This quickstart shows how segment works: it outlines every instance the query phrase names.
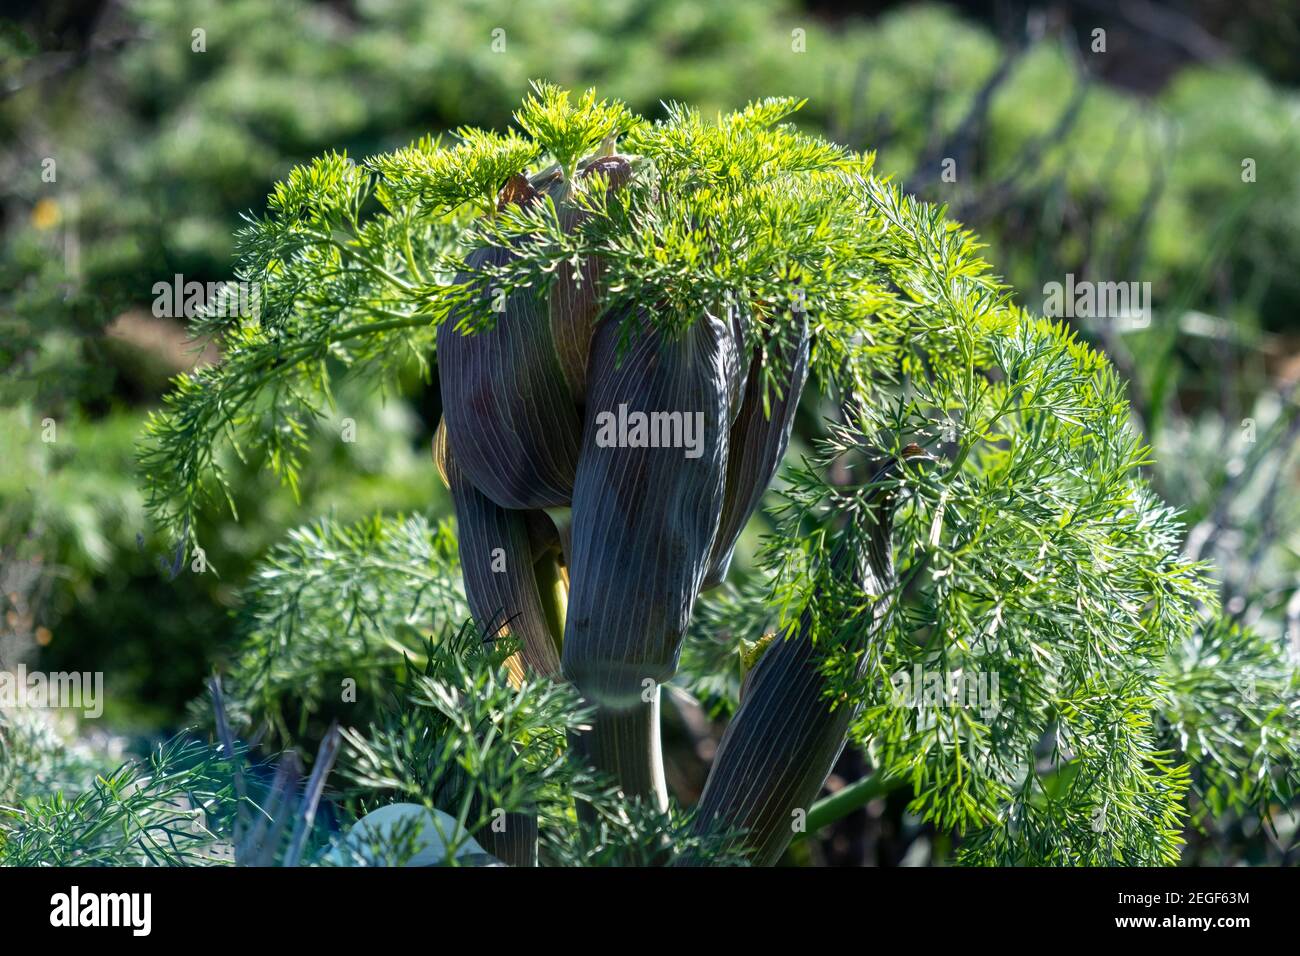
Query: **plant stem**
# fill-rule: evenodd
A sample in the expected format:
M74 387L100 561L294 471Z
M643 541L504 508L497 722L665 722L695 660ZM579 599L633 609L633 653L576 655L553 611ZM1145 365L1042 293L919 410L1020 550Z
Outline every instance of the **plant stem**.
M844 787L837 792L817 802L810 808L806 822L806 831L795 836L795 841L802 840L851 813L878 797L883 796L902 786L906 781L901 778L885 778L881 773L877 772Z
M540 601L546 616L548 627L558 655L561 651L567 611L568 590L554 555L547 553L535 564L535 574Z

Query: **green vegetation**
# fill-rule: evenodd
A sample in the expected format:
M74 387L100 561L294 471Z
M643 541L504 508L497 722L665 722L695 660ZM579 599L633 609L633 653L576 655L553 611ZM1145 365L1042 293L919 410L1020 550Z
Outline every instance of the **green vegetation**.
M0 713L0 861L328 862L340 828L394 799L440 808L490 850L492 809L537 822L536 857L553 865L742 861L736 832L714 832L683 809L617 800L611 778L567 758L566 732L594 717L570 686L516 678L507 645L483 648L470 613L449 502L426 451L441 415L436 327L449 319L480 333L498 321L467 258L484 244L520 250L480 276L507 297L548 295L566 263L601 260L604 322L649 302L660 334L681 334L704 312L739 309L771 394L790 376L783 348L808 316L812 369L781 476L743 536L727 585L701 594L664 709L720 719L738 712L742 681L778 642L811 641L823 656L826 700L852 701L850 737L872 774L809 817L826 826L868 799L882 802L936 862L1076 864L1277 861L1294 841L1300 685L1292 659L1297 513L1289 495L1299 420L1285 363L1300 286L1289 266L1300 254L1297 95L1234 63L1186 67L1151 99L1103 86L1071 44L1050 36L1009 55L984 28L938 6L828 26L784 5L558 1L525 20L495 1L442 9L400 0L372 7L187 2L127 4L114 50L57 82L27 84L40 52L15 28L0 39L14 51L0 129L12 134L0 279L0 546L5 653L51 669L108 671L108 725L146 740L81 739L18 713ZM188 327L219 361L198 365L121 330L177 272L194 281L258 283L260 311L240 317L212 302ZM1149 328L1038 319L1043 283L1078 278L1151 281L1158 314ZM514 173L575 177L582 159L614 148L632 162L626 191L577 190L584 221L574 229L549 201L498 210L498 191ZM880 495L890 498L892 572L869 598L842 583L838 553L872 554ZM331 740L340 748L320 814L308 822L279 779ZM230 760L203 681L221 671L229 723L260 744ZM407 833L370 856L400 862L417 850ZM955 687L995 706L952 707L941 696ZM807 56L791 52L792 29L806 30ZM57 160L57 181L40 180L43 157ZM784 858L808 862L809 839ZM908 461L914 443L936 461Z

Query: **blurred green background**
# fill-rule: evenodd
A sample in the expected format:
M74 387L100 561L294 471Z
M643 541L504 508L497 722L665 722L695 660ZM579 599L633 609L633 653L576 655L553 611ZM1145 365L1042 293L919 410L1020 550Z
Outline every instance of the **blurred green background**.
M347 522L377 512L449 512L427 454L439 399L413 375L403 395L339 394L339 417L353 418L361 441L341 442L339 421L321 422L317 453L296 498L250 466L234 482L240 521L213 511L201 533L213 571L172 573L168 545L149 529L133 464L133 443L171 376L199 359L180 322L152 315L155 282L233 280L232 235L244 210L262 211L268 189L294 165L331 148L361 157L464 124L504 127L531 77L600 90L653 117L673 98L715 111L771 94L807 97L800 122L854 148L878 150L877 167L973 228L1026 307L1043 309L1045 283L1077 279L1150 282L1154 313L1146 326L1076 319L1079 335L1106 350L1130 382L1137 423L1156 449L1155 486L1187 515L1190 553L1216 563L1227 611L1278 642L1300 643L1300 513L1295 492L1300 419L1293 395L1300 368L1300 23L1291 0L928 4L798 2L661 0L340 0L333 2L226 0L57 0L14 7L0 23L0 663L107 673L106 724L118 733L151 737L177 729L206 677L232 653L239 589L256 561L291 528L328 512ZM830 863L917 863L904 815L885 805L850 820L817 850ZM1189 838L1187 862L1277 862L1287 855L1258 834L1227 830Z

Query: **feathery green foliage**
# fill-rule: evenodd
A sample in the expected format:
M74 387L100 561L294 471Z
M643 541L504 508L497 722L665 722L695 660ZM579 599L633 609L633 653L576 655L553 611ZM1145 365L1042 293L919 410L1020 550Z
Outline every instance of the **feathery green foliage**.
M1026 313L991 273L970 233L871 174L872 159L799 132L787 122L798 102L769 99L713 121L677 105L659 122L633 121L621 106L539 85L518 116L529 138L462 130L447 151L428 139L358 167L333 154L295 171L244 233L241 278L263 284L263 315L231 322L209 317L199 328L223 337L225 364L181 381L166 411L152 420L143 454L155 515L175 533L183 532L220 474L213 451L224 443L257 451L289 483L301 467L307 429L341 370L388 382L405 361L429 362L435 325L460 308L466 332L494 321L486 292L544 295L558 271L594 255L604 263L603 312L647 306L664 331L683 330L702 313L736 309L767 357L763 373L779 381L782 336L805 317L813 336L812 368L831 418L813 457L791 473L760 583L725 599L731 643L785 632L810 609L837 705L860 707L853 734L882 774L907 781L918 816L963 838L961 858L970 863L1166 863L1176 861L1193 777L1186 760L1211 761L1198 786L1212 806L1226 805L1225 779L1258 774L1285 790L1300 756L1300 737L1274 713L1243 712L1247 732L1211 748L1180 729L1227 687L1171 676L1171 661L1204 638L1216 608L1200 567L1180 557L1181 525L1142 481L1150 453L1132 429L1123 385L1107 361L1055 324ZM459 819L485 800L539 808L558 767L559 737L545 737L567 718L561 691L526 684L518 698L499 675L446 659L407 702L423 714L349 735L367 785L443 803L461 767ZM432 589L424 571L446 583L450 554L374 529L345 540L341 561L326 529L298 536L255 585L251 660L304 633L311 648L340 627L348 655L391 640ZM899 457L912 442L932 451L937 463L889 479L899 505L892 538L899 579L882 626L866 643L845 638L843 621L870 620L858 595L827 579L836 548L861 549L875 487L830 480L838 461L870 448ZM569 179L581 154L620 132L635 174L626 190L576 190L586 219L566 232L550 199L480 217L506 176L544 173L550 161ZM492 701L482 720L524 720L501 739L553 740L552 745L491 753L468 746L472 725L456 725L458 707ZM353 613L312 598L301 626L295 600L338 574L351 583ZM474 280L455 281L469 250L487 243L518 251ZM696 643L687 667L725 663L728 642ZM735 685L725 670L697 684L722 707ZM1271 686L1290 686L1280 662L1258 655ZM1216 643L1250 644L1243 632L1213 632ZM432 713L449 736L420 736ZM1253 729L1266 724L1279 735L1255 746ZM696 632L716 629L723 619L705 611ZM373 603L392 580L394 601Z
M225 834L240 803L235 792L229 759L200 741L178 737L155 748L146 760L127 760L78 787L64 783L52 790L33 789L19 804L0 808L0 862L7 866L93 866L192 865L217 864L229 859Z
M33 796L77 789L83 781L108 768L93 748L66 740L46 715L26 709L0 710L0 805L15 805Z
M504 660L518 649L512 643L488 644L475 628L467 626L430 643L426 657L390 701L379 721L347 731L341 776L347 783L342 796L360 809L395 801L417 801L449 813L465 836L481 835L504 815L524 814L538 819L540 861L545 865L645 865L691 851L708 854L717 849L716 862L742 864L744 858L723 849L716 835L690 836L691 815L624 800L610 783L566 757L566 733L583 725L590 713L572 687L541 678L512 687ZM464 838L449 833L448 854L454 856ZM582 807L591 823L578 825L577 808Z
M1008 839L1045 800L1054 832L1070 850L1041 856L1046 847L1022 844L1022 859L1061 862L1168 862L1175 859L1184 772L1154 746L1150 710L1161 696L1157 674L1172 645L1194 631L1198 603L1212 600L1198 569L1179 558L1180 525L1144 486L1138 471L1148 453L1131 429L1122 385L1109 365L1054 324L1028 316L1011 305L966 240L936 227L935 211L878 187L870 192L870 210L883 219L892 281L928 320L923 325L881 309L873 328L882 347L873 366L893 373L864 380L817 466L796 473L786 524L772 549L778 580L790 579L787 622L796 620L817 582L800 573L810 520L859 507L867 489L835 489L823 477L831 462L869 435L940 448L945 461L906 480L907 499L893 530L900 586L888 625L868 647L866 677L840 689L865 705L856 731L882 770L911 779L914 811L937 826L959 831L996 824ZM1069 763L1078 771L1060 798L1048 799L1043 781ZM918 698L927 686L945 689L937 700L901 700L905 680Z
M595 90L587 90L572 107L569 103L570 93L550 83L534 82L532 94L526 96L521 107L514 115L515 121L539 146L552 156L568 180L574 178L578 160L602 143L627 132L634 122L633 116L620 101L597 100Z
M744 865L744 858L722 844L722 833L693 834L690 813L625 802L612 785L565 758L565 732L581 724L587 713L573 688L543 680L512 687L504 660L517 649L509 643L487 644L471 625L427 641L418 660L405 658L395 672L401 679L387 681L373 721L345 730L343 755L330 792L334 818L349 819L393 801L422 803L450 814L458 828L444 835L450 865L468 836L481 835L505 812L538 818L541 862L550 866L661 865L686 852L721 864ZM237 743L233 762L221 748L184 734L158 746L146 759L129 759L99 773L87 754L75 753L47 727L0 717L0 865L226 865L236 861L241 807L272 839L266 863L284 863L284 840L295 821L266 768L245 763L246 749ZM381 839L351 843L330 835L328 820L316 820L307 836L306 865L402 865L418 852L420 834L410 827L395 828ZM577 825L578 806L588 812L589 824Z
M244 718L272 725L286 743L304 731L308 716L321 710L324 703L340 699L342 680L354 681L355 699L372 701L380 696L393 671L408 654L418 658L428 637L458 625L468 614L460 584L455 539L448 524L433 527L420 515L405 519L368 519L347 527L328 517L294 531L260 563L245 590L237 626L243 641L226 686L235 712Z
M829 356L856 352L854 322L867 316L880 292L869 285L874 238L857 228L856 181L844 172L869 170L870 157L858 157L779 123L798 105L791 101L766 101L715 125L677 107L666 123L633 128L628 143L643 151L643 169L626 201L589 189L581 199L593 215L571 235L562 229L550 202L465 224L467 209L482 204L488 176L521 171L532 150L518 137L461 130L453 162L428 140L360 167L333 153L295 170L274 192L265 215L241 231L239 278L260 288L260 314L231 317L227 308L211 307L195 326L198 335L220 337L226 361L180 378L164 412L151 419L141 457L151 508L169 532L194 538L194 515L207 498L224 491L221 447L264 461L292 487L302 466L311 423L331 401L331 379L342 370L386 384L409 362L428 362L435 327L459 303L489 324L492 297L452 278L463 267L466 248L488 241L520 248L520 255L483 277L500 294L547 287L560 264L599 254L607 264L608 310L633 302L663 303L657 315L669 327L681 328L703 309L719 310L729 303L763 303L763 310L804 309L806 300L823 302L821 335ZM584 98L574 107L554 91L525 112L562 155L576 143L598 141L627 124L620 109ZM699 155L699 171L679 167L683 150ZM764 372L775 382L781 369L774 361Z
M1276 643L1226 620L1213 621L1173 649L1165 663L1169 692L1159 708L1165 746L1176 748L1191 762L1191 789L1201 800L1197 816L1258 812L1268 819L1271 805L1285 806L1300 794L1300 766L1296 759L1297 726L1300 722L1300 675Z

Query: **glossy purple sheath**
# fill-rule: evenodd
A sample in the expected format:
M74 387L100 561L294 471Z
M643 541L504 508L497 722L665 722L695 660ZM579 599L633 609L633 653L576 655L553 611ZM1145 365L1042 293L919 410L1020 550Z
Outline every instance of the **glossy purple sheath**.
M752 865L774 865L793 837L799 813L807 814L844 746L856 708L828 697L829 684L822 669L825 653L812 639L812 610L805 611L794 634L774 640L747 677L741 693L741 705L724 734L697 809L696 829L702 833L712 828L741 834L732 841L747 850ZM866 553L851 555L840 548L831 560L834 572L874 604L868 616L841 623L835 638L859 649L875 633L891 602L894 574L890 543L894 498L891 492L877 492L871 504L872 526L860 530L866 535ZM893 462L875 469L878 478L887 476L894 466ZM695 861L687 857L680 864L692 865Z
M445 428L440 427L435 437L433 456L450 490L457 515L460 559L467 600L478 625L488 634L495 634L505 628L520 640L522 658L527 669L538 676L556 676L560 668L559 651L542 602L535 567L537 531L530 534L530 513L502 508L470 483L447 444ZM539 517L550 523L543 512Z
M571 590L562 656L564 673L588 700L599 707L595 729L597 768L613 773L629 795L639 793L665 799L661 784L649 787L658 753L638 742L647 741L658 686L675 673L683 639L716 536L723 498L734 378L739 374L734 329L717 318L703 317L678 338L668 337L639 314L624 322L608 319L597 328L591 354L589 399L573 505ZM679 412L702 425L697 458L688 457L684 447L601 447L598 415L617 412L621 404L635 412ZM619 342L626 333L627 347L620 355Z
M756 348L746 379L743 401L730 431L725 501L704 587L709 588L723 582L741 532L758 507L783 458L788 445L795 414L807 378L810 344L806 319L799 324L793 344L785 347L773 346L788 365L788 378L781 383L782 394L769 393L766 411L764 406L765 386L762 370L763 353Z

